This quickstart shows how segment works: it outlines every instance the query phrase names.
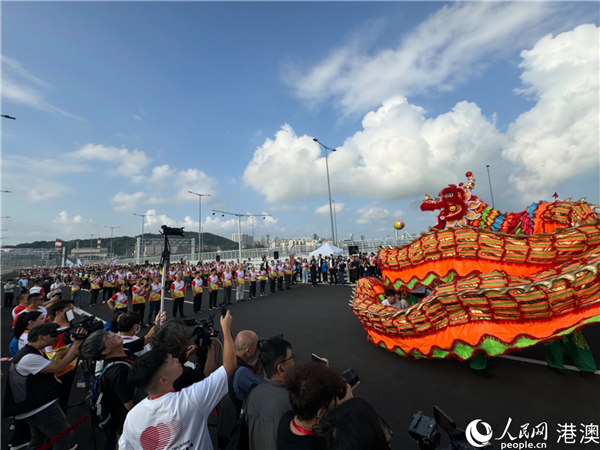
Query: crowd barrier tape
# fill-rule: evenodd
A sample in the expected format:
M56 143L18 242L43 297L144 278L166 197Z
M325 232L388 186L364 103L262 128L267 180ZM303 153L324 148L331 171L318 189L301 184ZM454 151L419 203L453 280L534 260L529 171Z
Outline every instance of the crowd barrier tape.
M63 438L76 428L80 426L90 418L87 414L77 421L72 425L41 446L35 450L46 450Z

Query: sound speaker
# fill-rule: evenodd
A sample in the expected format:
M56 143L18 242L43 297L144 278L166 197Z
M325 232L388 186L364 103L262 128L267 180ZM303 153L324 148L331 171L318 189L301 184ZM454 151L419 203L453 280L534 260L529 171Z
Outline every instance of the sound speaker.
M220 255L216 255L216 262L220 262Z
M278 251L274 251L274 259L277 260L279 259L279 253Z
M145 265L148 266L149 264L149 260L145 260Z
M349 245L348 250L349 255L354 255L359 253L358 246L350 246Z

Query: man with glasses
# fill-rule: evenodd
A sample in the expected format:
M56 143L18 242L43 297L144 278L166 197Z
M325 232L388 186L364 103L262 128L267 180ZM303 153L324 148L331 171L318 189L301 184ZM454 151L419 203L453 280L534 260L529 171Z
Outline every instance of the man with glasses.
M295 359L291 344L282 338L276 337L264 342L260 352L260 360L264 368L265 378L261 384L253 389L248 396L246 403L245 412L249 435L249 450L277 449L277 429L282 416L292 409L288 392L284 385L286 376L293 368Z

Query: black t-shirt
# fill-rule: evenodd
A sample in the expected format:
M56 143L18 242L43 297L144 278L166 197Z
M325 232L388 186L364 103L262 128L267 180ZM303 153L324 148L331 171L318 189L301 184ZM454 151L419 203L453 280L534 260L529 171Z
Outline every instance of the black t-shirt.
M125 407L124 404L134 400L135 388L128 382L128 377L133 361L127 357L117 357L104 360L104 369L111 363L115 363L107 369L101 379L101 391L104 395L102 402L103 412L111 414L110 428L113 432L117 433L121 432L128 411ZM126 362L126 364L121 363Z
M183 366L183 370L182 374L175 382L173 386L176 391L180 391L185 388L190 386L195 383L201 381L205 379L205 376L202 370L198 368L193 369L187 366Z
M282 417L279 423L277 434L277 450L310 450L312 442L312 435L304 435L300 436L293 433L290 429L290 423L294 416L293 411L287 411Z

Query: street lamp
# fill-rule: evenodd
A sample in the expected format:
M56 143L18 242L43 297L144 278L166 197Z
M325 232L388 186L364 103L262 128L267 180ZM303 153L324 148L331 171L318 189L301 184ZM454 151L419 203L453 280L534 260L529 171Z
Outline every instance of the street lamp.
M328 166L328 156L327 151L329 150L335 153L336 149L330 148L319 142L317 138L313 138L313 141L317 142L320 145L325 149L326 163L327 178L328 186L329 200L329 204L331 224L332 238L334 242L334 245L337 245L336 242L334 231L333 215L332 204L331 196L330 181Z
M16 118L14 117L12 117L8 115L1 115L0 117L7 118L7 119L16 120Z
M133 213L133 215L142 217L142 229L141 242L141 246L139 254L138 264L140 264L141 259L143 258L142 253L143 255L144 243L144 226L145 218L149 216L153 216L154 215L146 214L141 214Z
M98 234L85 234L89 236L90 236L90 263L92 259L92 250L93 240L94 236L98 236Z
M199 199L199 237L198 248L199 260L202 260L201 254L203 245L202 233L201 220L201 198L204 196L212 196L209 194L203 194L197 193L190 191L187 192L194 195L197 195Z
M116 228L121 228L118 226L103 226L106 228L110 228L111 230L111 234L110 253L110 258L112 262L113 256L113 230Z
M242 259L242 249L241 226L241 217L251 217L262 216L264 220L266 216L273 217L269 214L248 214L232 213L213 209L212 212L213 216L217 212L221 213L223 218L225 214L236 216L238 217L238 234L239 252L239 256L240 262Z
M337 224L336 205L335 201L333 200L332 200L334 212L335 231L335 241L338 242L338 237Z
M490 166L491 165L486 165L488 177L489 184L491 196L492 202L492 208L495 209L493 194L491 181L489 168Z

